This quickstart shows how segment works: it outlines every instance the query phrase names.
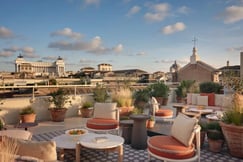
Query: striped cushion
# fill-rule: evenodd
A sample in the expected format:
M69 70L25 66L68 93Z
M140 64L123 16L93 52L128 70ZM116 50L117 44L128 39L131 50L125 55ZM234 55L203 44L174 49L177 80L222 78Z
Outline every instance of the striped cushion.
M155 116L159 116L164 117L169 116L173 116L173 111L169 109L160 109L155 112Z
M117 128L119 123L118 122L117 120L111 119L96 118L92 118L92 119L87 120L86 126L88 127L86 128L95 129L104 130L111 129L115 129Z
M193 144L187 147L171 136L154 136L150 138L149 137L147 144L148 142L148 147L149 151L158 156L174 159L185 159L193 157L195 155L194 146Z

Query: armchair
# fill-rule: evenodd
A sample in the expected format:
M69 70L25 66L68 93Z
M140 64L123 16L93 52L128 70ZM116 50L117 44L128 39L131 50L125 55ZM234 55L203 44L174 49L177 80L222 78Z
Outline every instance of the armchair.
M200 162L200 131L201 127L197 124L197 119L188 117L182 113L178 113L180 114L175 118L173 125L172 124L171 135L169 136L162 136L162 135L150 137L147 141L148 147L147 152L148 150L149 160L151 156L161 160L168 161L183 162L196 161ZM194 138L196 135L196 144L193 143Z
M173 111L171 109L165 108L160 108L156 98L154 97L151 98L152 109L153 115L155 119L155 120L168 119L173 117Z
M117 107L117 103L100 103L96 102L94 106L94 113L93 118L87 120L86 124L86 128L91 131L98 132L107 132L113 130L119 130L119 110Z

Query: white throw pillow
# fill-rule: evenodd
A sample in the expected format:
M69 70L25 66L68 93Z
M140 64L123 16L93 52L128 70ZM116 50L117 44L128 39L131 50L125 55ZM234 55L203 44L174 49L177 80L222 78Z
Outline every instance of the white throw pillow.
M193 130L195 127L197 123L197 119L195 118L191 118L181 113L179 113L175 119L172 126L171 131L171 135L186 146L190 146L192 143L194 135Z
M197 96L197 105L209 106L208 105L208 96Z
M193 93L192 96L192 105L197 105L197 96L200 96L200 94Z
M215 94L215 106L222 106L223 105L223 101L224 95L222 94Z
M94 106L94 118L99 118L112 119L116 119L117 117L117 103L100 103L96 102Z

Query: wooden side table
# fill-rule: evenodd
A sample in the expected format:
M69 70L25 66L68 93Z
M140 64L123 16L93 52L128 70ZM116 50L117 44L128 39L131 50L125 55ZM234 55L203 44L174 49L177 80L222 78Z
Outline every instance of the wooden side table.
M131 115L130 118L133 119L134 123L133 122L132 137L131 146L136 149L146 149L147 147L147 135L146 120L149 119L149 115L144 115L141 114L137 115Z
M176 117L179 113L180 112L182 113L185 112L186 107L187 109L187 105L183 104L174 104L173 107L174 108L176 109Z

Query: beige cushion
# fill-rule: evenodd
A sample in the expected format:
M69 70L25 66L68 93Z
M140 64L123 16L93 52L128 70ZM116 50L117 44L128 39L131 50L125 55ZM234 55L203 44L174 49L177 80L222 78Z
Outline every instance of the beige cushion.
M159 110L159 103L158 103L156 98L154 97L153 96L151 101L152 103L153 109L155 112Z
M193 118L191 118L181 113L179 113L177 117L175 119L172 126L171 131L171 135L186 146L190 146L192 144L193 136L194 138L193 130L197 123L197 119Z
M16 129L12 129L14 130L6 130L0 131L0 136L4 136L4 135L9 137L16 138L20 139L29 140L32 138L32 133L28 131Z
M208 96L197 96L197 105L209 106L208 105Z
M117 103L97 103L99 102L95 103L94 108L94 118L99 118L112 119L116 119L117 117Z
M34 141L19 139L11 137L5 136L4 137L4 141L13 143L17 144L18 149L16 153L19 156L16 156L16 158L19 157L27 158L28 156L30 160L31 159L37 158L46 162L52 162L57 161L56 144L54 141L43 141L37 142L39 141Z
M42 159L45 161L53 161L57 160L56 145L57 144L53 141L31 141L19 140L18 139L19 149L17 154L21 156L30 156L35 157L41 159Z
M224 95L222 94L215 94L215 106L222 106L223 105L223 101Z
M193 93L192 96L192 105L197 105L197 96L200 96L200 94Z

